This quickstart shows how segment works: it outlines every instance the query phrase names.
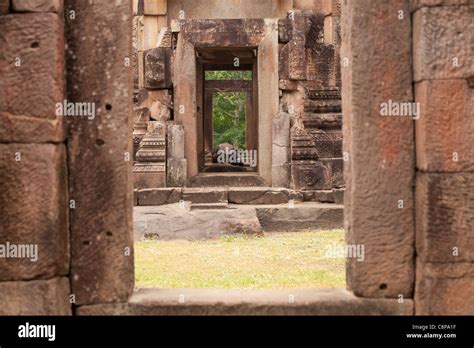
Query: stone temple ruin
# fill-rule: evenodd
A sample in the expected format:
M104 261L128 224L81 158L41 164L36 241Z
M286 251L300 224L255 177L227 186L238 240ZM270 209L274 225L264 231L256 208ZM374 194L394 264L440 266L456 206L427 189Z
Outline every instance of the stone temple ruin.
M257 4L246 3L246 6L234 6L231 13L225 3L197 1L191 4L185 1L135 1L133 24L133 80L134 86L133 177L136 205L154 205L166 203L177 203L180 199L192 196L201 203L240 202L263 204L303 201L342 203L344 185L343 172L341 96L341 73L339 61L340 35L340 2L335 1L262 1ZM256 154L254 166L238 166L211 162L218 145L213 140L213 95L218 92L239 92L245 94L245 150ZM251 77L247 79L207 79L207 73L215 71L247 72ZM203 192L199 201L199 191L211 192L223 187L240 188L222 199L206 199Z
M38 260L0 258L0 315L184 314L425 315L472 315L474 311L474 129L473 0L344 0L339 3L327 0L147 0L143 1L25 0L0 0L0 243L35 244L38 248ZM343 186L345 243L365 245L365 261L346 260L347 289L309 290L295 294L295 303L288 304L288 292L241 296L182 290L189 300L182 305L175 290L140 289L134 293L134 264L133 205L155 205L182 200L183 195L207 196L217 186L224 187L221 199L249 202L249 192L263 190L257 197L329 202L340 202ZM216 89L245 95L245 139L239 144L258 151L257 168L216 163L211 159L216 145L210 118ZM420 118L382 116L380 106L390 101L420 104ZM58 116L55 105L66 101L95 104L95 118ZM208 72L242 68L251 79L220 80ZM341 102L343 147L341 151Z

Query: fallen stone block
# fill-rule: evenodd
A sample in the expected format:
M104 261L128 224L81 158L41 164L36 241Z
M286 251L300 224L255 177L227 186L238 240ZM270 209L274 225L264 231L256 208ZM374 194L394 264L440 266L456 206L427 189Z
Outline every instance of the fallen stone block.
M339 229L343 228L343 206L332 204L318 204L305 203L297 205L293 208L283 205L280 207L256 207L256 213L262 227L265 232L292 232L313 230L322 230Z
M217 215L215 210L194 210L190 209L191 204L182 202L182 204L173 204L151 207L134 207L134 228L135 240L155 239L164 240L182 239L193 240L210 239L217 238L224 235L241 234L262 234L262 230L253 207L248 207L237 209L221 209Z

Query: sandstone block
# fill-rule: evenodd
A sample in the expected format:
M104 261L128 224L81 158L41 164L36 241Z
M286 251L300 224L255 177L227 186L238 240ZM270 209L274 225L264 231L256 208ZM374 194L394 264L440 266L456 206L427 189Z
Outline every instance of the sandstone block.
M425 262L474 262L474 241L473 234L474 208L474 173L458 173L456 174L418 174L416 185L416 199L417 255Z
M289 187L291 178L291 165L288 163L284 164L276 165L272 165L272 186L275 187Z
M420 170L428 172L474 172L474 149L473 145L474 123L474 89L469 87L467 81L462 79L450 80L426 80L416 84L416 101L420 103L421 117L415 122L416 132L416 154L417 166Z
M295 9L306 10L311 10L318 14L320 14L326 16L331 14L333 10L332 7L332 0L295 0L293 5Z
M172 78L171 55L171 49L165 48L160 47L146 51L144 55L145 64L144 68L145 72L145 87L151 89L166 88L170 88L172 85Z
M239 209L221 209L218 211L205 209L201 210L196 210L190 209L191 205L189 202L186 204L170 204L158 206L138 207L134 207L134 230L135 240L153 239L166 240L182 239L193 240L197 240L218 238L223 235L242 234L262 234L261 226L257 218L254 207L243 207Z
M8 249L7 243L17 246L22 245L33 245L29 255L36 256L19 258L14 257L0 258L0 280L28 280L38 278L50 278L61 275L67 275L69 270L68 193L66 162L66 151L64 145L42 144L0 144L0 211L0 244Z
M148 189L161 188L166 186L166 175L165 171L151 171L147 172L133 172L133 189ZM145 164L146 167L149 164Z
M257 216L264 231L273 232L292 232L313 230L321 230L338 229L343 228L343 205L304 203L297 205L293 208L287 206L256 208Z
M166 15L167 11L167 0L144 0L144 14L147 15Z
M16 14L0 17L0 46L2 50L0 54L0 70L2 77L0 81L0 140L10 142L55 142L62 141L64 137L62 130L62 118L56 117L56 103L64 101L64 32L63 25L58 15L51 13L45 14Z
M148 50L156 48L158 40L158 35L160 30L160 26L166 26L166 23L160 23L161 16L142 16L143 30L142 35L139 39L143 46L143 50Z
M301 190L327 190L332 189L332 162L327 160L325 161L299 161L297 162L293 161L291 169L293 183L296 189Z
M289 165L290 159L290 115L286 113L280 113L274 118L273 123L272 132L273 134L272 139L273 143L272 152L272 185L278 187L286 187L289 185L290 177L290 169Z
M351 258L347 264L348 287L358 296L396 298L401 294L406 298L412 296L414 280L414 214L413 183L415 166L414 152L413 120L408 117L381 117L380 105L390 99L405 102L413 101L411 63L412 35L410 19L408 15L401 21L395 14L400 10L409 13L409 0L376 2L367 0L352 1L342 1L342 38L341 57L347 57L350 62L350 67L342 67L342 101L344 144L344 151L349 154L349 162L344 173L346 179L345 211L346 241L349 245L365 245L365 260L361 262ZM366 69L369 61L372 69ZM401 199L404 208L399 208Z
M306 79L306 56L305 41L300 41L293 40L288 43L289 47L288 56L288 70L289 68L288 74L290 80L302 80Z
M184 159L184 127L181 125L169 125L168 128L168 157L178 159Z
M155 205L161 205L165 204L178 203L181 198L181 189L169 188L156 188L152 189L144 189L138 191L138 205L142 206Z
M474 30L474 22L472 18L474 14L474 5L469 6L454 6L424 7L414 13L413 20L413 44L414 50L413 54L414 78L416 82L423 80L432 79L467 78L474 75L474 64L472 64L472 53L474 49L474 42L472 39L472 33Z
M420 260L417 263L417 271L415 293L415 315L474 315L474 263L425 263Z
M268 187L267 183L257 174L253 174L227 173L222 173L207 175L209 173L203 173L205 174L200 174L194 177L190 180L190 185L193 187L214 187L218 186L241 187Z
M69 283L69 279L61 277L47 280L17 281L9 282L0 282L0 316L12 315L17 316L52 316L61 316L72 315L71 305L69 301L70 290Z
M10 9L10 0L0 0L0 15L8 14Z
M181 187L186 184L187 172L187 160L185 159L167 158L167 178L166 185L169 187Z
M473 4L474 2L471 0L411 0L411 11L413 12L417 10L422 7L444 6L453 6L462 5Z
M311 197L307 200L315 201L323 203L334 203L335 200L333 190L318 190L316 191L311 191L311 194L308 196Z
M11 0L12 4L12 8L14 12L49 12L62 13L63 9L63 0Z
M214 189L206 188L183 188L183 201L190 201L193 203L212 203L227 202L227 189L222 189L212 188Z
M288 202L288 190L281 190L265 188L253 188L229 188L228 193L228 197L229 203L240 204L279 204Z

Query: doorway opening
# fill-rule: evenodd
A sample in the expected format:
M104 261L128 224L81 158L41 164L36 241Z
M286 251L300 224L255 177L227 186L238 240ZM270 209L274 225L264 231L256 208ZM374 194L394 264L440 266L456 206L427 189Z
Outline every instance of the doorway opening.
M248 172L255 171L258 163L257 158L256 143L254 137L254 123L253 104L252 70L209 70L205 71L204 82L204 134L205 144L204 153L205 157L204 164L204 172Z
M204 173L215 172L256 172L258 168L258 142L257 135L258 121L256 72L256 49L233 49L213 48L215 49L198 50L198 66L201 70L198 83L198 105L202 104L202 152L199 171Z

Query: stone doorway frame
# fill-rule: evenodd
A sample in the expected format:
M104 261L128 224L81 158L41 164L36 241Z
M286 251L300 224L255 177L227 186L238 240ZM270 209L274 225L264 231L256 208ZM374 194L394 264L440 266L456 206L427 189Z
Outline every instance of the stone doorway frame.
M187 161L187 181L199 174L199 161L203 156L198 135L202 133L202 106L198 105L198 85L202 79L196 56L196 50L200 48L253 48L257 50L257 58L258 108L254 108L253 113L258 116L258 174L270 187L272 183L272 156L273 136L272 131L273 119L277 115L279 107L278 51L278 19L231 19L227 20L182 20L172 24L173 31L179 31L174 66L174 77L175 89L174 93L175 121L185 128L185 157Z
M374 313L380 313L379 308L386 304L392 305L390 313L413 313L413 293L415 284L414 225L414 201L413 197L414 157L413 122L369 122L377 119L379 101L394 95L404 101L413 97L399 92L412 89L410 20L401 26L397 17L392 15L401 7L409 14L408 1L392 2L388 10L370 13L370 18L375 24L365 27L357 20L370 2L363 0L347 4L347 16L344 21L342 58L349 57L351 71L343 70L344 149L349 155L345 171L348 186L345 198L345 225L347 243L368 244L370 253L363 264L353 260L347 264L348 289L360 298L350 297L349 304L361 303L360 297L368 298L367 308L372 308ZM132 211L131 162L124 159L132 150L132 94L131 69L124 66L124 58L131 57L131 20L116 21L118 17L131 19L131 0L125 1L119 6L111 2L92 3L77 0L73 2L80 19L67 32L68 41L74 44L68 53L75 56L68 61L68 95L84 102L92 101L105 106L113 101L112 112L103 107L86 129L71 130L68 147L69 197L78 203L69 220L71 265L71 291L75 296L77 313L87 314L87 308L98 308L112 304L126 308L133 293L134 278ZM255 24L258 30L249 32L258 39L259 57L270 54L275 65L267 64L259 67L259 82L264 85L258 98L269 96L261 106L265 111L259 113L269 122L278 113L278 76L271 73L277 69L278 33L276 20L244 20L246 25ZM178 98L187 108L181 120L194 127L196 120L195 76L196 70L193 41L194 34L202 44L221 34L204 30L193 33L187 38L180 34L178 55L186 57L190 66L181 66L176 83ZM384 64L401 68L385 84L384 89L371 89L370 99L359 87L360 82L372 87L371 81L385 78ZM224 44L238 44L247 31L240 26L245 24L239 21L234 37L220 35ZM115 49L107 61L100 55L90 55L97 47L98 42ZM379 160L385 156L397 159L397 165L381 169ZM372 55L377 67L368 72L365 59L355 59L358 55L365 57ZM91 81L97 81L97 72L103 72L97 96L92 93ZM271 181L271 157L262 168L262 176ZM114 115L108 123L115 127L98 132L98 126L107 120L109 114ZM319 298L326 306L338 296L332 292ZM366 195L366 189L376 183L379 188L377 195ZM279 313L285 313L292 306L276 307L273 302L269 306ZM265 140L261 150L271 152L271 136ZM404 198L404 209L397 209L397 199ZM398 139L407 139L403 147L395 146ZM101 192L100 200L91 198L94 192ZM224 24L215 19L214 25L221 28ZM89 33L93 40L80 40ZM94 29L98 22L103 30ZM179 292L173 294L176 304ZM104 172L111 180L104 181ZM381 234L379 226L385 226ZM381 35L388 40L379 40ZM214 304L206 307L209 311ZM197 170L197 162L192 170Z
M254 101L253 80L204 80L204 95L203 118L203 132L204 152L212 153L213 148L218 144L213 144L213 101L215 93L235 92L244 93L245 95L245 143L246 149L253 150L258 150L258 143L256 143L256 135L253 131L258 125L258 119L253 111L255 105ZM200 168L200 172L202 171L203 167L201 164Z

